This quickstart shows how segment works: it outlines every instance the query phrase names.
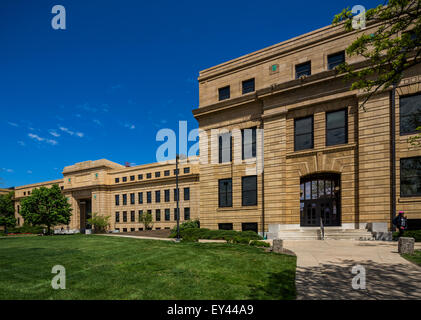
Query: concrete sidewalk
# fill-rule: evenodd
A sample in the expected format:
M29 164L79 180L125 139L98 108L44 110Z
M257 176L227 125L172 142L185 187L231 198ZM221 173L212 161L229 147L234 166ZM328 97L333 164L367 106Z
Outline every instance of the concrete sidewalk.
M421 299L421 268L402 258L397 251L397 242L366 241L336 240L294 241L284 241L284 247L294 252L297 256L297 270L296 277L297 299L365 299ZM352 285L352 280L356 275L351 272L355 265L362 265L366 271L366 290L353 290ZM417 249L421 249L421 245L417 244Z
M116 233L114 234L95 234L98 235L103 236L118 237L129 238L140 239L151 240L170 241L174 242L177 240L173 238L165 238L151 237L139 236L129 235L125 235Z

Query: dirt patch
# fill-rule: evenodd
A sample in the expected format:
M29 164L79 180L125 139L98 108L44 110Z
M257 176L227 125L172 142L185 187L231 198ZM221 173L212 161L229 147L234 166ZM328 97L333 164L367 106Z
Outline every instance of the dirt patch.
M165 238L169 238L171 231L167 229L163 229L161 230L156 230L138 231L130 232L118 233L122 235L141 236L148 237Z

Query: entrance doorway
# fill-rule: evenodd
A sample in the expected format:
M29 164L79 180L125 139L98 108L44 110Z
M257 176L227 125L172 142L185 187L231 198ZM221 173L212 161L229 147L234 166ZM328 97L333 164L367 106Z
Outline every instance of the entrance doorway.
M89 220L92 216L92 204L91 199L81 199L83 200L79 200L80 216L80 232L84 234L87 228L88 230L92 229L92 227L88 222L88 218Z
M322 219L324 226L341 226L340 185L340 175L332 173L325 173L323 174L315 174L301 178L300 185L300 219L302 227L319 227Z

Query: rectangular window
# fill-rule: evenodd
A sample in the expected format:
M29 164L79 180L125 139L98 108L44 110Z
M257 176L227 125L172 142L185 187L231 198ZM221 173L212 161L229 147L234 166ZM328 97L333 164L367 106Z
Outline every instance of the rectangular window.
M184 219L185 221L190 220L190 208L184 208Z
M421 126L421 93L416 95L408 96L400 98L400 135L407 135L417 133L417 128Z
M122 180L124 182L128 181L127 180L127 177L123 177Z
M329 55L328 58L328 70L331 70L345 62L345 51L341 51L341 52Z
M115 178L115 183L119 183L119 178Z
M165 221L170 221L170 209L165 209Z
M119 212L116 212L115 215L115 222L118 223L120 222L120 216Z
M296 79L298 79L304 76L310 76L311 74L311 62L309 61L295 66L296 75Z
M155 172L155 177L158 178L160 177L160 172Z
M218 89L219 97L219 101L226 100L226 99L230 99L230 86L225 86L227 87L220 88Z
M254 78L252 79L246 80L242 82L242 94L245 94L256 91L255 90L255 80Z
M135 181L135 176L130 176L130 181Z
M190 167L185 167L183 170L184 174L186 174L190 173Z
M127 194L123 194L123 205L127 205Z
M170 176L170 170L165 170L164 172L164 176Z
M139 210L138 213L139 222L143 221L142 220L143 214L143 210Z
M242 177L242 206L253 206L257 205L257 176L245 176L247 177Z
M125 210L123 213L123 222L127 222L127 213Z
M174 220L176 221L178 217L178 213L180 211L176 209L178 208L174 208Z
M152 203L152 193L153 192L149 191L147 193L147 203Z
M174 201L177 201L178 199L178 190L176 189L174 189Z
M135 222L135 211L131 211L130 214L131 218L131 222Z
M147 214L150 215L152 214L152 210L147 210Z
M190 199L190 188L188 187L186 188L184 188L184 199L185 201L189 201Z
M222 179L220 180L219 181L219 207L232 207L232 179Z
M170 190L168 189L169 190L164 190L164 192L165 202L169 202L170 200Z
M127 228L123 228L123 232L127 232Z
M221 230L233 230L233 224L231 223L219 223L218 225L218 229Z
M119 195L115 195L115 205L118 206L119 206L120 202L119 201Z
M138 176L138 180L142 180L143 178L143 174L139 174Z
M242 223L242 229L243 233L245 231L253 231L257 233L258 233L258 224L256 223Z
M421 196L421 157L413 157L411 158L402 158L400 161L400 191L401 197Z
M138 202L139 204L143 204L143 192L139 192L138 195Z
M233 161L232 160L232 136L230 132L219 135L219 163L224 163Z
M254 128L245 129L241 130L242 138L242 159L244 160L256 157L256 127L252 127Z
M152 174L151 173L147 173L146 177L147 179L151 179L152 178Z
M308 149L313 149L313 116L294 120L294 150L296 151Z
M133 204L131 205L135 204L135 193L131 193L130 196L130 204Z
M347 109L331 112L326 113L326 146L330 146L344 144L348 143L347 116Z
M155 199L156 203L160 203L161 202L160 195L160 191L158 190L156 191L155 192Z
M161 221L161 213L160 209L156 209L156 221Z
M130 231L133 232L135 231L135 228L130 228Z

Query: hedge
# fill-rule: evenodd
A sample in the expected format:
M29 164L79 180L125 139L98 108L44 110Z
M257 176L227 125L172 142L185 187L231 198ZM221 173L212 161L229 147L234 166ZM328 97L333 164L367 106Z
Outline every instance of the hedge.
M404 231L403 237L410 237L414 238L416 242L421 242L421 230L410 230L412 231L406 230L408 231ZM396 240L398 239L398 232L394 232L396 233L393 233L393 239Z
M42 234L45 227L41 226L34 226L28 225L24 225L20 227L11 227L7 228L7 232L10 233L27 233L38 234Z
M187 228L179 231L181 238L185 241L192 241L196 242L200 239L213 240L226 240L227 242L234 243L248 244L252 240L262 240L263 238L256 233L252 231L244 231L244 232L229 230L215 230L195 228ZM171 237L175 237L177 235L172 234Z

